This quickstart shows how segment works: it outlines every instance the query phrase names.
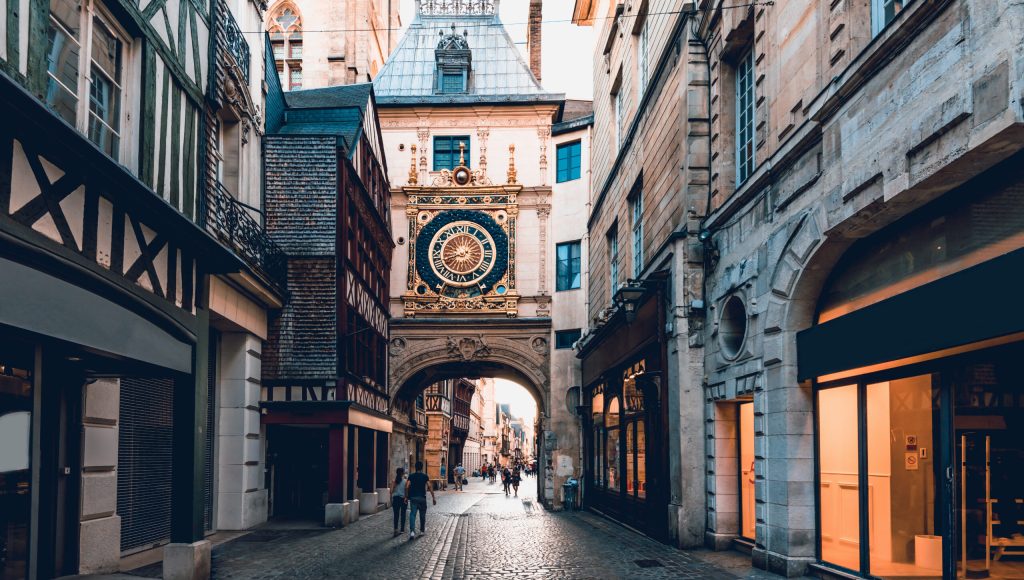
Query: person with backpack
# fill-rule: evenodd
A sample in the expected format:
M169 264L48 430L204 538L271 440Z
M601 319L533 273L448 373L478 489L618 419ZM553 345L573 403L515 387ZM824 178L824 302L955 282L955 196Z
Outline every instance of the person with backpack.
M510 493L510 487L511 483L512 475L508 467L504 467L502 471L502 481L505 495L508 496Z
M427 509L426 494L428 490L436 507L436 497L433 490L429 485L429 477L423 471L423 461L417 461L415 465L416 471L408 477L406 484L406 497L411 505L409 523L410 531L409 540L416 539L415 528L417 512L420 516L420 534L425 533L425 518Z
M404 468L397 468L395 478L391 486L391 498L393 513L393 538L404 532L406 521L407 506L406 495L407 482Z

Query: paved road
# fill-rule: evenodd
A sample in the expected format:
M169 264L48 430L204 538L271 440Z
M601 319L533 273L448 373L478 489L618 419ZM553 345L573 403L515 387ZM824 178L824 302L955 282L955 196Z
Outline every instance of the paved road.
M500 484L491 485L475 480L462 492L450 491L438 494L438 505L429 508L426 534L410 542L407 533L393 539L390 510L365 518L342 529L277 529L271 525L213 549L213 577L217 579L350 578L436 579L583 578L670 578L677 579L780 578L749 567L749 559L741 555L677 550L649 539L592 513L547 513L535 500L535 480L527 477L518 498L503 495ZM133 575L160 577L160 564L134 571Z

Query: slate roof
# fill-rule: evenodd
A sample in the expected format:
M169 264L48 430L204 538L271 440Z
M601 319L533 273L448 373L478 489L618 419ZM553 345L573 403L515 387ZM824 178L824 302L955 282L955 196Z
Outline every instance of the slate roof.
M547 92L534 76L494 10L494 14L475 16L465 14L437 16L418 13L384 66L373 81L377 103L381 105L392 104L467 104L484 102L563 101L565 95ZM435 94L435 50L441 37L439 33L451 34L453 25L457 34L468 33L467 38L472 55L472 68L469 92L465 94Z
M291 91L285 94L287 108L284 112L284 122L277 133L288 135L333 135L351 156L363 131L363 117L370 103L373 87L371 82L322 88Z

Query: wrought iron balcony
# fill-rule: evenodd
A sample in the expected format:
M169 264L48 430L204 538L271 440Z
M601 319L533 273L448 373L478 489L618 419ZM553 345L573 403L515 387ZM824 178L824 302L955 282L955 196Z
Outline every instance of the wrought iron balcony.
M218 181L208 198L208 206L207 229L216 237L227 245L241 257L258 273L263 275L280 290L285 289L287 277L287 263L285 253L269 236L264 228L251 216L247 207L233 197Z
M221 10L224 17L224 29L228 52L232 55L243 74L246 81L250 81L250 49L234 17L231 13L226 4L221 3Z

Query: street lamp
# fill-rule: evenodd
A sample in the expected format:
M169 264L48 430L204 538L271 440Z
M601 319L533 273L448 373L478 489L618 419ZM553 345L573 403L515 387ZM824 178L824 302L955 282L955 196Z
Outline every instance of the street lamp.
M614 296L614 302L624 310L627 322L630 323L635 319L638 306L640 301L646 292L646 288L641 280L629 279L626 283L619 287Z

